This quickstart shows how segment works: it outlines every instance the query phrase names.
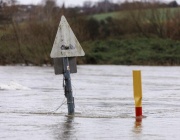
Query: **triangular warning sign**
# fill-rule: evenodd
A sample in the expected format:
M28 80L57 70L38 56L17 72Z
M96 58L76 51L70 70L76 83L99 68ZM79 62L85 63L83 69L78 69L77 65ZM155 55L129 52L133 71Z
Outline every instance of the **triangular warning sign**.
M73 32L66 19L63 15L61 18L61 19L56 36L50 56L52 57L50 58L67 57L84 56L85 54L81 46Z

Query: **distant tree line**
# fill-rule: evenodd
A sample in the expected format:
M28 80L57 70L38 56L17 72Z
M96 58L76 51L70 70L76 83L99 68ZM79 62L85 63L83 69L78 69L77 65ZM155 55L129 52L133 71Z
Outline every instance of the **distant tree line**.
M32 64L36 65L53 63L52 62L49 56L54 40L61 15L65 15L69 23L76 35L79 41L83 43L88 41L103 40L113 38L128 38L128 36L132 37L147 37L145 38L157 37L167 39L180 40L180 14L179 10L170 11L170 8L164 8L161 4L157 3L150 3L134 2L130 3L126 2L120 5L121 11L126 11L125 13L119 12L119 18L108 17L104 19L100 20L93 18L87 13L78 7L72 7L66 8L64 4L60 7L58 7L55 1L50 0L46 0L44 5L36 5L38 6L31 5L25 6L14 4L10 6L5 5L1 5L0 10L0 64L15 63L23 63L27 65ZM125 14L123 16L120 14ZM173 3L173 7L175 6Z

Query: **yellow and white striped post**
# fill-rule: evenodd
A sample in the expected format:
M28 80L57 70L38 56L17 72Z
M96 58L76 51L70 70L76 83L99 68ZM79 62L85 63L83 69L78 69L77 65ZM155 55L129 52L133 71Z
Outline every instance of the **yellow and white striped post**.
M135 107L135 111L136 117L142 117L142 90L141 75L141 71L139 70L133 70L133 81L134 93Z

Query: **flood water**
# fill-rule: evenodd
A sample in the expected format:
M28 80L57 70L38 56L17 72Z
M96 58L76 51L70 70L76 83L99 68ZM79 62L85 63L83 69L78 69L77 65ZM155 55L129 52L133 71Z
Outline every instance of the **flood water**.
M134 66L116 66L112 65L106 66L82 65L84 66L78 66L78 73L71 75L73 90L73 94L75 98L75 111L76 113L74 117L67 117L67 107L63 89L62 75L55 76L53 67L0 66L0 139L5 140L63 140L121 140L180 140L180 67L166 67ZM141 122L136 122L134 115L134 107L132 70L141 70L142 76L143 100L143 114L147 118L143 118Z

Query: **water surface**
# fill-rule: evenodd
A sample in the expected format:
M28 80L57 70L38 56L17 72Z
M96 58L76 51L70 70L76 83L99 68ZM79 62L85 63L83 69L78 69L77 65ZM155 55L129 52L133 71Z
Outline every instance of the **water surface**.
M0 139L7 140L22 140L26 139L41 140L85 140L83 139L90 140L98 139L108 140L112 139L137 140L179 140L180 136L180 71L180 67L170 67L116 66L103 66L85 65L83 66L78 66L78 74L71 74L73 89L73 93L75 97L76 112L75 117L67 117L67 108L64 96L62 77L62 75L55 76L54 71L52 67L40 67L8 66L0 66ZM133 95L132 70L141 70L142 74L143 100L143 115L148 116L141 121L143 122L136 122L134 115L134 102ZM57 111L55 110L63 103L64 103Z

